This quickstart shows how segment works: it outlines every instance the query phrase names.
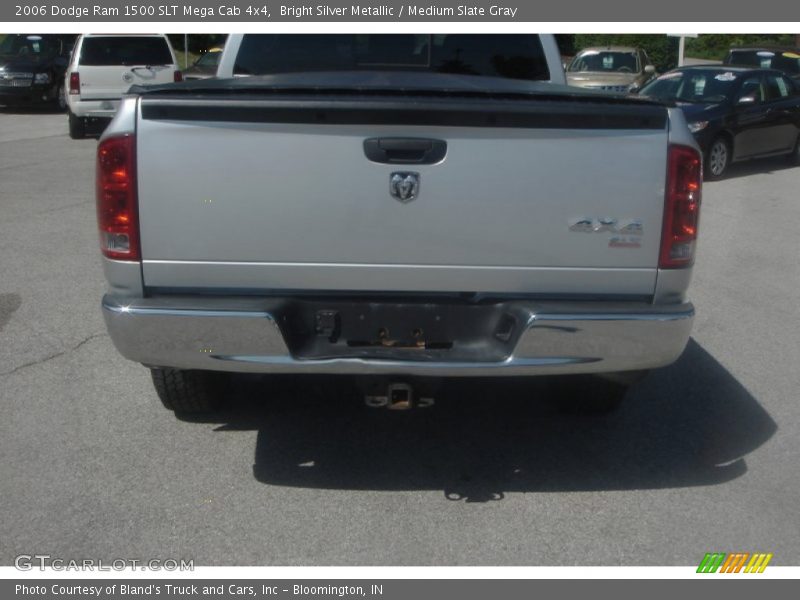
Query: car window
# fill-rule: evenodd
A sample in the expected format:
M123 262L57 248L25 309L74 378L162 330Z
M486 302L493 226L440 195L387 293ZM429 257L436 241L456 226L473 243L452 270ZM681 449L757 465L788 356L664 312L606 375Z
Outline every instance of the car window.
M0 54L16 55L21 56L47 56L60 53L60 40L51 36L46 37L37 35L7 35L0 45Z
M738 101L747 96L752 96L756 102L763 102L765 97L763 86L761 81L761 77L757 76L745 78L737 95L737 101Z
M732 51L726 56L725 63L728 64L780 70L792 75L800 73L800 52L774 50L741 50L737 51Z
M568 67L568 72L638 72L637 57L635 52L603 51L597 51L591 50L582 53L577 56Z
M769 101L778 100L789 97L791 88L787 84L786 80L780 76L774 75L767 75L765 83L766 100Z
M81 49L79 64L87 66L144 65L167 65L172 64L173 60L166 39L162 37L133 36L125 37L98 36L84 38Z
M297 72L349 70L392 70L449 73L532 80L548 80L550 77L545 56L538 37L534 35L454 34L443 35L413 34L250 34L244 36L236 58L233 73L240 75L256 75Z
M198 66L210 67L214 67L218 66L221 56L221 52L207 52L198 58L195 64Z
M672 71L665 74L652 81L642 88L640 94L666 100L674 100L679 102L700 103L715 103L722 102L730 97L736 78L734 73L725 71L700 69L693 69L685 71Z
M791 52L785 52L776 56L771 63L771 68L783 71L791 75L795 75L800 73L800 54Z
M774 53L770 51L746 50L738 50L736 51L731 51L725 59L725 64L764 68L769 68Z

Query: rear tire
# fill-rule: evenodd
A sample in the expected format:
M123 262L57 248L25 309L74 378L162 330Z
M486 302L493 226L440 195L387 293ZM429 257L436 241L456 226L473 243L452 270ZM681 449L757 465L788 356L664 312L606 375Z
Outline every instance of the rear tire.
M67 108L67 103L65 87L62 82L58 87L54 104L56 109L60 112L64 112Z
M799 134L794 147L791 153L787 155L790 164L795 165L800 165L800 136Z
M723 136L718 136L709 146L705 162L705 172L704 177L708 180L717 180L723 177L729 167L731 160L731 146L727 139Z
M225 374L213 371L191 370L184 370L168 368L150 368L151 374L155 389L164 407L179 414L199 414L213 412L222 406L225 390Z
M603 415L611 413L618 409L626 397L630 385L617 381L613 381L596 376L586 375L557 377L555 392L561 409L565 412L592 415Z
M68 116L69 130L69 136L73 139L83 139L86 135L86 125L84 119L77 116L70 112Z

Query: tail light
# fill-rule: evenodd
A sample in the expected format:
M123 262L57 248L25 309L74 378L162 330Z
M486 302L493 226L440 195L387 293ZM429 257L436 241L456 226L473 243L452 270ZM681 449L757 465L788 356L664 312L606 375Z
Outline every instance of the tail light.
M174 70L174 82L179 82L183 81L183 76L181 71L180 70L176 70L175 72Z
M669 147L664 218L660 252L659 267L669 269L691 266L694 260L695 248L698 230L702 183L702 159L698 151L687 146L673 145Z
M69 94L74 95L80 94L80 76L78 72L71 72L69 79Z
M100 238L101 251L108 258L120 260L140 261L138 214L136 182L135 138L131 133L107 138L100 143L97 150L96 183L97 214Z

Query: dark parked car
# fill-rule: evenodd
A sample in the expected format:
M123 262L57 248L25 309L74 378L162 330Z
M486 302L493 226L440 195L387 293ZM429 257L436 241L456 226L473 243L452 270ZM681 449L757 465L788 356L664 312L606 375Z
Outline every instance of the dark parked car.
M60 34L8 34L0 44L0 105L15 106L27 106L37 104L51 104L64 111L65 105L64 75L76 35Z
M774 69L781 70L794 79L800 79L800 49L791 47L732 47L723 60L723 64L730 65Z
M682 109L691 130L704 153L706 178L712 179L721 177L732 162L769 156L787 154L796 165L800 160L800 87L781 71L715 65L684 67L668 72L645 86L640 94L675 103Z

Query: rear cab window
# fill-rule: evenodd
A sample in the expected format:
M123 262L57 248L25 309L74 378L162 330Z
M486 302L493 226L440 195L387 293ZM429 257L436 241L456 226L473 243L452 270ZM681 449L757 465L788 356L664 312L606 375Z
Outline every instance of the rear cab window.
M537 35L492 35L454 34L440 35L418 34L349 34L345 35L303 34L255 34L244 36L234 66L233 75L261 75L296 72L325 71L380 70L445 73L527 80L550 80L550 75L543 49Z
M154 36L121 37L117 36L94 36L84 38L81 48L79 61L79 65L90 66L145 65L172 65L173 59L166 38Z

